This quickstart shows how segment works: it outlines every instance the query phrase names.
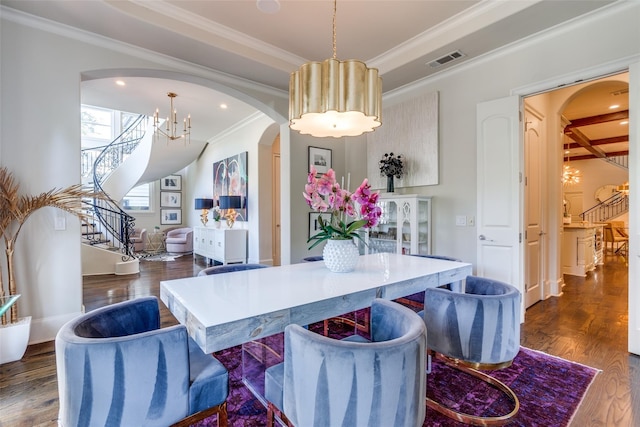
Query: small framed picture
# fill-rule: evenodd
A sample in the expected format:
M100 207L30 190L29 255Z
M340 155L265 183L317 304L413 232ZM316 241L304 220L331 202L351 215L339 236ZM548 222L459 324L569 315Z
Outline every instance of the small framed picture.
M319 225L318 217L321 216L323 221L328 222L331 218L331 213L309 212L309 238L310 238L322 230Z
M166 207L181 208L181 192L161 192L160 207Z
M308 157L310 168L312 164L316 169L318 174L323 174L327 172L332 166L332 150L323 148L308 146Z
M160 190L181 191L181 175L171 175L161 179L160 182Z
M161 225L178 225L182 223L181 213L181 209L161 209Z

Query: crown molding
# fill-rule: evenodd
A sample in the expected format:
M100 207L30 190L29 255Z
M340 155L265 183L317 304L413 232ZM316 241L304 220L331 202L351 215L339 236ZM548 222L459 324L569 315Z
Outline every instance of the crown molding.
M503 1L483 0L472 7L446 20L396 47L389 51L367 61L372 67L378 68L379 72L383 74L397 68L399 64L405 64L415 60L439 48L447 45L461 38L534 5L543 0Z
M217 48L260 62L273 68L288 73L297 68L307 60L305 59L257 39L196 14L187 11L163 0L104 0L104 2L115 9L148 23L171 31Z
M597 10L585 14L503 46L448 68L444 69L424 78L388 92L383 95L383 102L395 103L416 95L415 91L437 82L442 79L473 68L478 65L495 60L495 59L521 50L546 39L556 38L565 32L572 31L577 27L587 25L595 25L597 20L604 16L626 11L640 7L637 2L617 1ZM563 85L575 83L577 72L572 72L565 75L558 76L510 90L512 95L529 95ZM640 53L623 58L616 59L597 66L579 70L578 74L587 78L624 71L632 63L640 60Z
M288 99L288 92L272 87L196 64L127 43L116 40L84 30L39 17L0 5L0 18L39 30L113 51L151 62L168 68L172 71L177 71L204 78L229 87L241 88L262 93L279 98Z

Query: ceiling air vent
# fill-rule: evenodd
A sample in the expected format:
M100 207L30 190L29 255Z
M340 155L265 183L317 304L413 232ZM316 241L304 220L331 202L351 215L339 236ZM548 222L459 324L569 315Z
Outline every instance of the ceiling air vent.
M455 60L462 58L466 56L465 54L458 50L455 51L439 58L433 61L428 63L429 66L434 68L448 63Z

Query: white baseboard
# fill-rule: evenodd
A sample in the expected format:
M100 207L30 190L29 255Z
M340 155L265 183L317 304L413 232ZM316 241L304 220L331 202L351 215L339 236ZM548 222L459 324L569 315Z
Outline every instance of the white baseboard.
M29 344L30 345L54 340L59 329L67 322L82 314L80 311L76 313L71 313L57 316L53 316L45 318L35 319L32 320Z

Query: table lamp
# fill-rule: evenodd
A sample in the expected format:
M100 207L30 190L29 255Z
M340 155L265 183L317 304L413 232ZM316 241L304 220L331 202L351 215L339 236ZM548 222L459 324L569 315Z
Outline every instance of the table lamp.
M209 209L213 208L213 199L197 198L195 200L195 209L202 209L201 220L202 224L206 227L208 221L208 217Z
M226 220L228 228L232 228L238 213L234 210L242 207L242 196L219 196L219 208L227 211L225 215Z

